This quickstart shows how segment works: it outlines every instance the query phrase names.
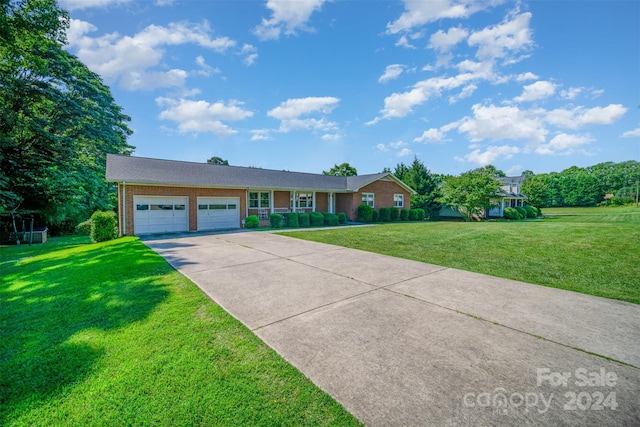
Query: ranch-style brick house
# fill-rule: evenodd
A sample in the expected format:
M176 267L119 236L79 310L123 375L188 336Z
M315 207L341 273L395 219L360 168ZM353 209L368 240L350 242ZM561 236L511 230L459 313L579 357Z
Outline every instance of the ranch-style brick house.
M344 212L351 221L357 219L357 207L364 202L375 208L386 207L410 208L410 197L416 192L390 173L383 173L346 177L339 177L316 174L168 160L107 154L106 180L117 184L118 196L118 211L120 234L124 235L211 230L242 229L246 216L256 215L263 221L268 220L270 213L303 212Z

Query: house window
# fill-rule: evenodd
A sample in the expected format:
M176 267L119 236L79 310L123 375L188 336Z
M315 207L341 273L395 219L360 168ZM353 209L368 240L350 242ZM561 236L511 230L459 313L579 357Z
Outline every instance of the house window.
M365 204L366 204L372 207L376 207L374 205L374 193L362 193L362 203Z
M249 192L249 208L270 208L270 192Z
M313 193L296 193L295 207L298 208L312 208L313 206Z
M402 194L394 194L394 207L399 208L403 208L404 206L404 195Z

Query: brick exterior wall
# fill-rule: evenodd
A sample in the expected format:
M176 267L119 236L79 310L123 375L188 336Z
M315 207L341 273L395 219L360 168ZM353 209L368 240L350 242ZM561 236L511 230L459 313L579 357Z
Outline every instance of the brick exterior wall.
M246 216L247 208L247 191L243 189L230 189L183 187L150 186L140 185L125 185L126 200L122 200L123 194L122 184L118 184L118 195L119 205L118 216L121 234L134 235L134 211L133 200L134 196L165 196L188 197L189 231L197 231L197 197L239 197L240 219L241 223ZM393 181L376 181L364 187L358 193L335 193L336 202L335 213L345 212L350 219L355 221L357 217L357 208L362 202L362 193L375 193L374 208L389 207L394 206L394 194L404 194L404 208L410 208L410 193ZM290 191L274 191L274 208L290 208ZM328 212L328 192L316 192L315 208L319 212ZM126 208L126 226L123 222L123 204Z
M120 230L121 234L134 235L134 211L133 200L134 196L165 196L188 197L189 231L197 231L197 197L238 197L240 202L240 222L245 218L246 210L246 190L242 189L221 189L211 188L177 187L149 186L138 185L125 185L125 191L126 199L124 205L126 208L126 229L122 228L122 203L119 207L119 216ZM122 202L122 184L118 184L119 201Z

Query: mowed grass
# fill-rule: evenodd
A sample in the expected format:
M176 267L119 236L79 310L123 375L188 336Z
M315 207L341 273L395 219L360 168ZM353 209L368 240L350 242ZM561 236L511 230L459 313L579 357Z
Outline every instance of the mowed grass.
M89 244L85 238L57 238L42 245L0 248L0 425L59 426L142 425L190 426L199 425L357 425L358 421L237 321L208 299L194 284L174 270L161 258L136 239L124 238L98 244Z
M640 210L634 207L602 208L543 209L544 214L560 213L565 215L547 217L541 220L513 221L400 223L320 231L287 233L288 236L343 246L470 271L640 304Z

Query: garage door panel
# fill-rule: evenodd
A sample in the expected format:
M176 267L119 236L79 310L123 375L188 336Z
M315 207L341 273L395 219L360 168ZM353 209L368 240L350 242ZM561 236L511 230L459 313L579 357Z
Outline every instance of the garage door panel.
M187 205L188 207L188 197L137 196L134 196L134 234L141 234L188 231L189 227Z
M198 230L207 230L224 229L239 228L240 224L239 221L240 217L238 208L239 204L239 198L211 197L198 197L197 201L198 209L197 215L198 217Z

